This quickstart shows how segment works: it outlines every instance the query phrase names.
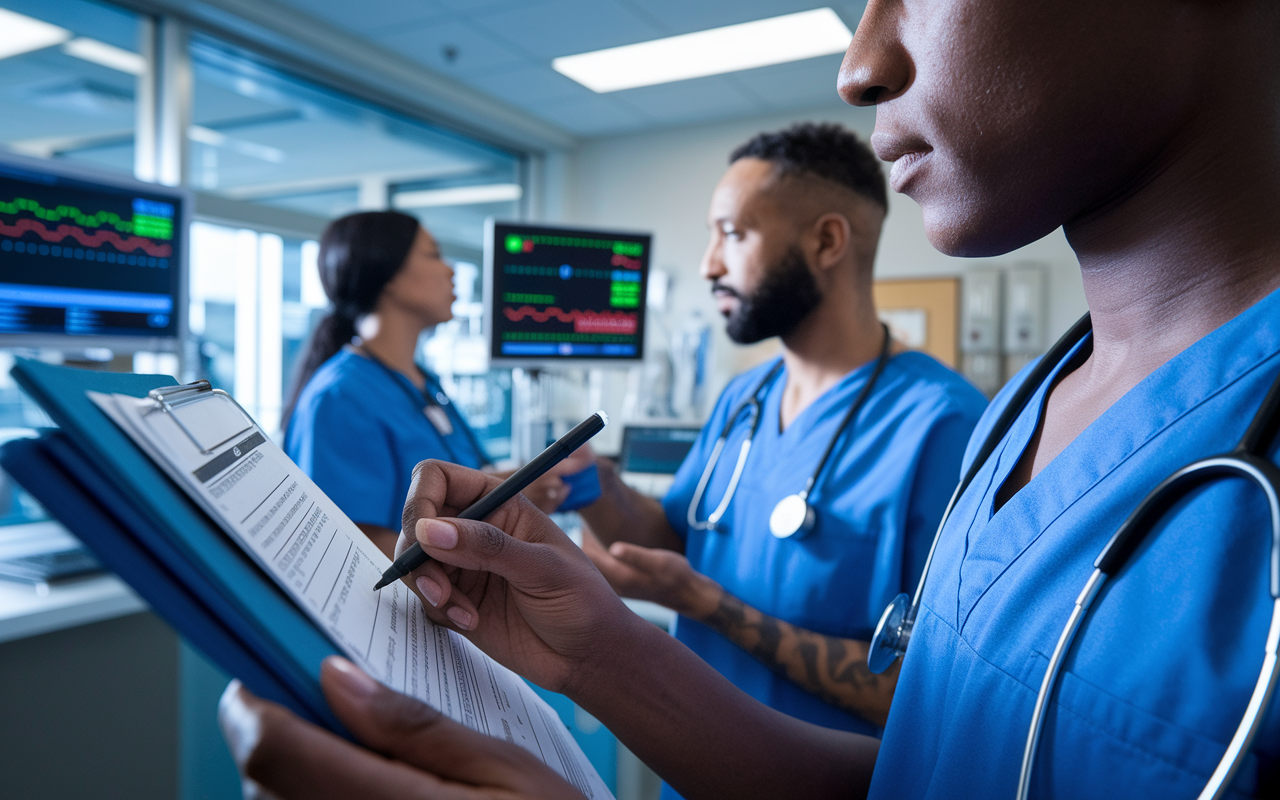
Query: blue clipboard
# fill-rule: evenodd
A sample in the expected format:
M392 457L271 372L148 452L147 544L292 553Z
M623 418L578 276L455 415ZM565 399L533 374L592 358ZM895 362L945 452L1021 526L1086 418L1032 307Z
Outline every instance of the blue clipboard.
M87 390L144 397L150 390L175 384L169 376L89 372L20 359L10 374L61 428L33 440L16 440L0 448L0 465L103 562L127 582L158 614L222 669L240 679L252 692L286 706L304 718L350 739L327 705L319 684L320 663L338 650L249 557L86 396Z

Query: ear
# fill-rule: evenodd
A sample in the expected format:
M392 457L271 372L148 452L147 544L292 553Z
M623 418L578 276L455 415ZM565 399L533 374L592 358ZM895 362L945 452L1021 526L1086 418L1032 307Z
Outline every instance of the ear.
M816 245L814 256L814 262L819 270L827 271L849 258L853 235L851 223L844 215L831 211L820 216L813 224L812 231Z

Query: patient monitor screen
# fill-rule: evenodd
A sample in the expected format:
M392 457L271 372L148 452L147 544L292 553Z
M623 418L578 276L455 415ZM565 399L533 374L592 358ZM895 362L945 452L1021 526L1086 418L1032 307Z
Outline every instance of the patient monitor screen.
M495 362L614 361L639 360L643 355L645 303L651 244L650 235L574 230L493 222L486 243L487 297L490 355Z
M33 334L68 336L94 335L172 338L178 335L183 238L181 196L167 190L73 178L54 170L30 171L0 163L0 335L7 339Z

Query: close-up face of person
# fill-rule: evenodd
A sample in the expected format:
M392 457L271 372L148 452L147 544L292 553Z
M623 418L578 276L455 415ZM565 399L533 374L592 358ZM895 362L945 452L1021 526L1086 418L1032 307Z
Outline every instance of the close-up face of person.
M1041 0L870 0L840 69L839 92L847 103L876 107L876 127L870 142L879 157L892 163L890 185L922 206L928 238L936 248L950 255L983 256L1007 252L1122 201L1176 154L1180 134L1212 78L1197 72L1197 47L1203 47L1201 7L1215 4L1174 0Z
M718 312L727 320L726 333L736 342L745 344L788 334L821 303L821 292L798 244L798 226L780 208L769 188L774 176L774 166L760 159L742 158L731 165L713 192L709 213L710 240L701 265L702 276L710 281Z
M456 298L453 285L454 271L442 257L438 244L426 229L420 228L402 268L383 290L383 297L421 316L424 322L429 325L439 324L452 319L452 304Z

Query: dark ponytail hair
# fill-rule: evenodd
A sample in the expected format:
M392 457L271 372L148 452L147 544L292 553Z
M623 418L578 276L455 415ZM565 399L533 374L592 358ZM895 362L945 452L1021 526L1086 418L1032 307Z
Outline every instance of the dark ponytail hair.
M282 420L282 428L287 425L302 390L316 370L355 337L357 318L373 311L385 286L399 271L407 259L420 226L417 218L395 211L378 211L351 214L330 222L321 236L318 258L319 275L325 292L333 306L319 322L297 366Z

